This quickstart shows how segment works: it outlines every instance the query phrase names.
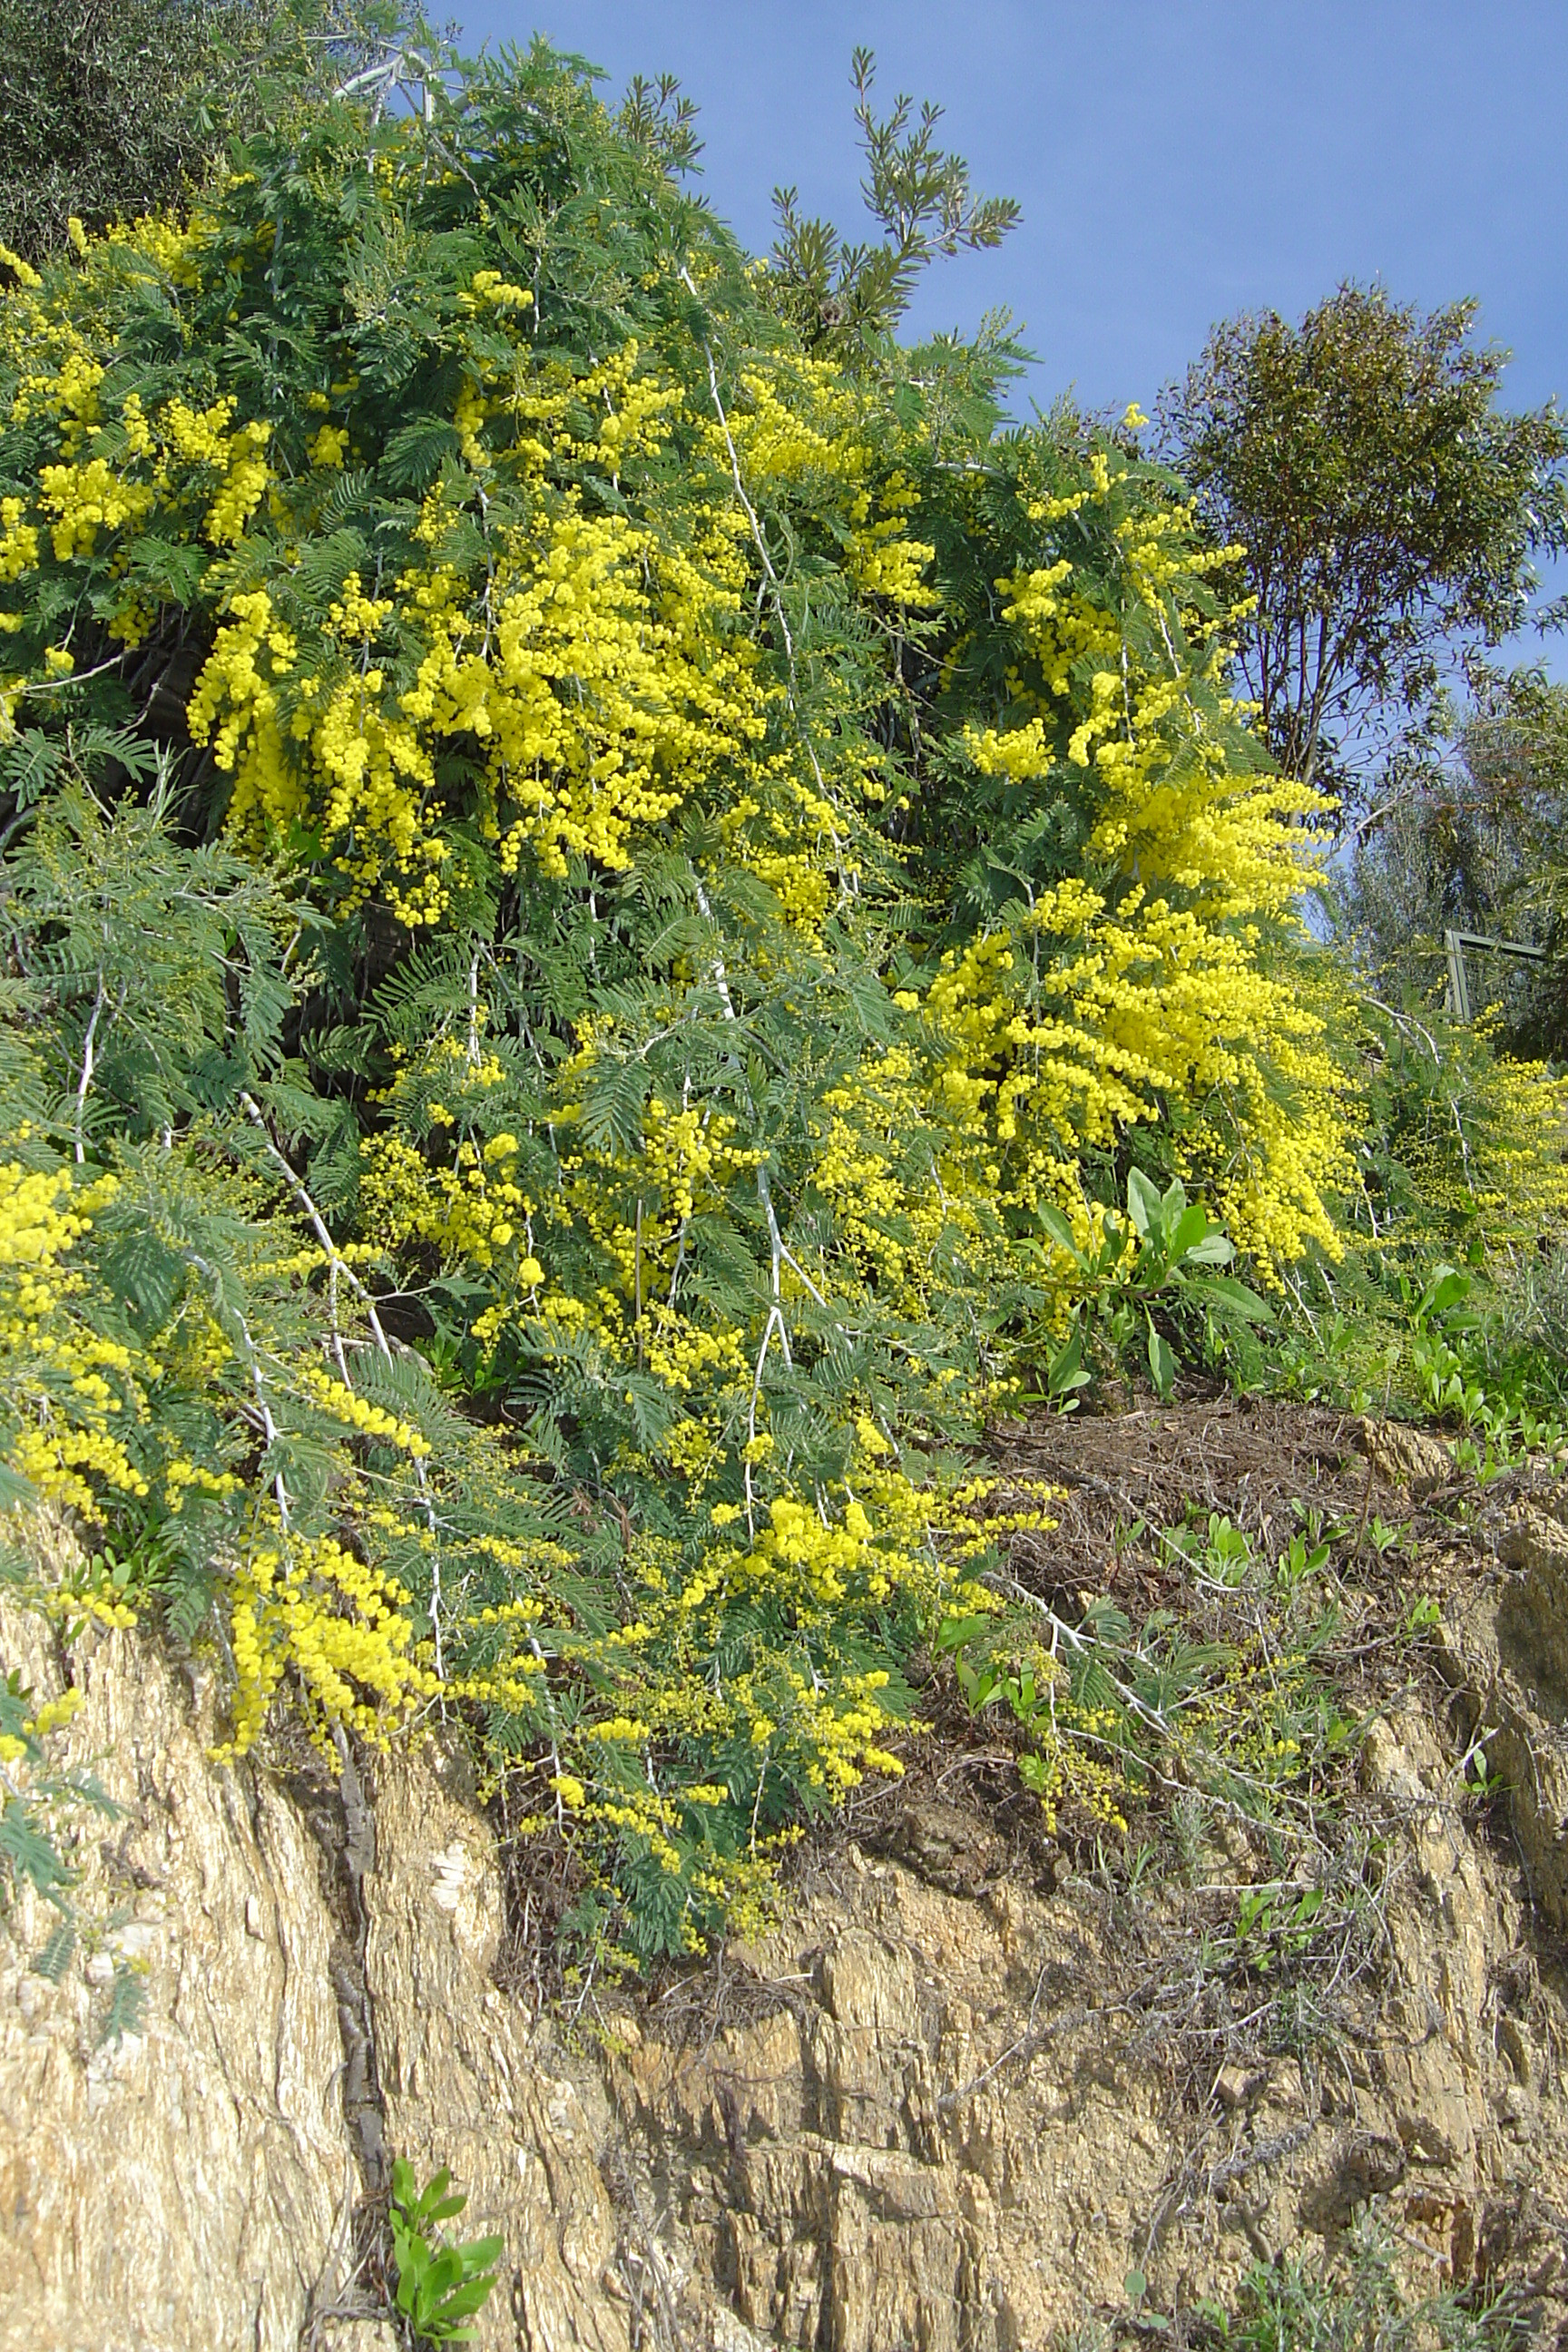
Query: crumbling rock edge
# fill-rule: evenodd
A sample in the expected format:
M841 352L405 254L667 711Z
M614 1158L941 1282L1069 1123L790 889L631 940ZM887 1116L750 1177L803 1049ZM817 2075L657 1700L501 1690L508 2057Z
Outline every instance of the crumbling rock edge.
M1540 2343L1568 2340L1568 2124L1560 2090L1568 2018L1560 1941L1568 1918L1568 1538L1555 1484L1522 1484L1499 1518L1495 1555L1445 1595L1441 1660L1453 1693L1447 1723L1414 1707L1373 1727L1363 1764L1388 1839L1385 1966L1375 2000L1323 2054L1260 2046L1208 2020L1212 2075L1174 2084L1151 1987L1186 1936L1173 1892L1130 1903L1079 1879L1049 1891L1019 1882L983 1817L933 1795L914 1796L879 1853L844 1843L804 1883L785 1925L669 2000L587 2007L574 2036L501 1990L502 1889L492 1837L454 1764L435 1749L345 1764L338 1784L214 1764L211 1692L134 1635L89 1640L71 1661L85 1700L67 1743L121 1810L86 1822L78 1850L84 1948L57 1986L32 1966L52 1922L29 1896L0 1926L0 2352L381 2352L393 2342L356 2262L391 2152L450 2168L471 2198L467 2221L504 2233L506 2266L478 2336L489 2352L808 2347L829 2352L1041 2352L1060 2327L1123 2306L1126 2272L1142 2268L1159 2310L1227 2293L1252 2260L1333 2239L1365 2198L1381 2195L1428 2282L1510 2277ZM41 1619L0 1603L0 1655L46 1696L62 1686L62 1662ZM1510 1839L1486 1840L1458 1797L1455 1760L1477 1744L1511 1790ZM139 2030L101 2042L107 1979L130 1964L146 1989Z

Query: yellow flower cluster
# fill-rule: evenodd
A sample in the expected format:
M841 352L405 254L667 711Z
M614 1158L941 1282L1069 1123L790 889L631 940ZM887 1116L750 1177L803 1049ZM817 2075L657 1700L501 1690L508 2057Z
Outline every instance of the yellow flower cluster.
M1542 1064L1494 1058L1482 1046L1467 1076L1477 1097L1469 1107L1470 1139L1461 1143L1450 1106L1438 1097L1422 1136L1409 1139L1405 1156L1427 1215L1436 1223L1448 1217L1456 1232L1474 1217L1490 1251L1534 1255L1542 1234L1568 1232L1568 1077Z
M469 1139L457 1143L450 1164L432 1167L421 1152L395 1133L367 1139L362 1148L361 1203L367 1228L390 1251L416 1241L431 1244L447 1265L464 1262L488 1271L518 1243L518 1229L532 1205L507 1171L517 1147L513 1139L498 1137L484 1148ZM517 1277L526 1288L537 1285L542 1273L529 1253L521 1253Z
M1416 1241L1423 1251L1461 1261L1479 1243L1496 1264L1527 1265L1539 1255L1542 1236L1568 1231L1568 1078L1542 1064L1516 1061L1494 1051L1495 1018L1484 1013L1470 1028L1433 1032L1346 1002L1331 971L1305 963L1298 983L1336 1031L1336 1043L1355 1080L1350 1108L1352 1130L1373 1157L1396 1161L1409 1181L1408 1195L1374 1203L1363 1190L1351 1203L1351 1222L1362 1243L1375 1249ZM1390 1048L1405 1058L1402 1076L1387 1071ZM1384 1126L1392 1109L1396 1124Z
M155 502L151 487L120 479L101 457L74 464L46 465L39 470L40 505L45 514L53 518L50 534L56 559L63 562L73 556L91 556L100 529L117 530L142 523Z
M89 1230L93 1213L113 1195L112 1178L75 1188L68 1169L30 1170L16 1160L0 1164L0 1392L11 1402L18 1421L7 1450L12 1467L41 1494L94 1517L99 1514L99 1486L125 1497L145 1496L150 1488L112 1426L129 1401L132 1418L145 1408L130 1350L93 1331L73 1310L85 1281L69 1255ZM116 1386L106 1373L122 1376Z
M1186 509L1136 508L1114 524L1131 607L1160 624L1152 639L1134 640L1127 617L1079 585L1067 560L997 582L1021 654L1009 685L1022 716L1007 728L971 729L967 748L979 772L1025 784L1049 777L1056 761L1054 704L1088 674L1089 707L1068 744L1068 761L1097 771L1102 800L1087 847L1098 884L1069 878L944 962L924 1008L948 1045L937 1097L993 1183L1019 1202L1078 1194L1071 1165L1081 1144L1107 1145L1129 1125L1184 1113L1178 1155L1184 1174L1202 1180L1238 1245L1272 1265L1298 1257L1310 1242L1340 1248L1326 1199L1349 1180L1343 1076L1324 1044L1324 1024L1286 977L1272 977L1261 950L1262 926L1289 934L1321 837L1318 796L1275 775L1239 773L1205 702L1223 719L1236 712L1222 692L1223 623L1189 610L1183 651L1173 642L1164 614L1226 556L1184 546ZM1113 505L1127 493L1103 459L1078 504ZM1145 640L1165 649L1158 660L1135 646Z
M830 362L795 355L766 371L754 367L741 373L742 399L727 424L744 477L760 487L784 483L821 501L845 527L847 569L860 592L911 609L934 608L942 601L927 577L934 547L910 536L909 524L919 493L906 470L880 466L870 436L870 405L864 392ZM727 467L730 450L722 429L710 420L704 428L716 462Z
M428 1442L408 1423L370 1401L315 1365L301 1369L300 1381L321 1406L363 1437L381 1439L419 1460L430 1452Z
M393 1577L358 1559L332 1537L278 1536L246 1557L236 1570L230 1609L230 1636L236 1677L231 1738L216 1753L226 1760L244 1755L253 1746L286 1673L292 1668L306 1724L329 1757L331 1727L343 1724L377 1746L385 1746L391 1730L438 1683L413 1654L407 1594Z
M310 1409L342 1429L347 1442L331 1467L345 1507L351 1493L370 1557L360 1559L342 1539L277 1528L269 1542L247 1547L227 1587L228 1634L237 1674L233 1755L251 1745L287 1675L314 1737L342 1721L376 1738L431 1686L430 1670L414 1655L406 1593L374 1549L409 1534L399 1510L372 1499L351 1451L356 1441L372 1440L405 1455L418 1477L431 1448L412 1423L367 1399L310 1356L287 1362L271 1357L265 1377L250 1336L241 1360L195 1289L157 1333L136 1349L102 1335L89 1251L94 1218L117 1192L112 1177L82 1183L68 1167L27 1167L16 1159L0 1165L0 1408L5 1412L5 1463L41 1495L94 1522L122 1503L153 1500L174 1520L195 1495L219 1503L246 1490L241 1474L191 1458L153 1406L173 1381L221 1411L226 1381L238 1372L241 1409L250 1408L258 1381L271 1411ZM137 1589L110 1558L97 1554L45 1597L51 1612L70 1623L89 1619L110 1630L137 1622ZM322 1269L318 1247L272 1269L274 1280L306 1279Z
M747 372L733 416L721 425L705 399L692 403L632 338L585 373L534 359L526 326L533 297L493 269L479 270L458 302L477 322L471 359L452 412L466 471L431 493L417 533L428 555L367 595L351 572L321 635L305 638L280 616L281 588L349 445L348 425L325 417L308 445L309 472L291 481L273 476L264 421L237 419L230 395L199 407L177 397L149 413L134 394L114 401L105 362L70 303L31 290L4 320L20 375L13 414L56 419L60 455L41 468L37 502L5 509L0 572L14 581L37 566L40 521L60 562L100 555L158 512L175 533L233 546L268 499L278 562L234 589L189 710L192 732L235 778L230 821L243 832L318 831L354 899L383 888L405 923L434 925L447 904L446 808L436 777L448 739L474 747L485 778L478 819L509 874L526 855L559 877L574 856L624 868L637 831L656 824L728 770L757 769L762 791L733 793L732 848L763 873L798 919L819 922L827 904L816 858L793 858L767 811L772 799L803 791L794 761L762 754L771 700L742 611L752 563L747 522L731 497L692 509L696 530L671 537L584 499L577 474L588 466L618 486L624 467L658 459L678 434L696 439L721 481L737 462L759 484L784 484L825 512L858 590L876 604L934 609L930 544L910 535L916 482L878 446L874 397L804 358ZM129 241L178 285L197 270L211 226L197 215L184 236L146 224ZM144 598L128 586L110 630L133 645L153 618ZM501 481L530 495L528 520L489 519ZM820 776L804 788L819 829L832 835L836 817ZM484 565L472 562L475 515L483 515Z
M271 434L226 397L126 394L92 311L24 283L0 326L16 384L13 416L49 446L34 481L0 503L0 626L20 622L48 565L84 567L115 639L136 644L163 590L135 583L135 536L153 528L199 554L210 646L185 715L226 777L236 835L301 856L332 913L384 908L406 929L438 931L490 890L600 927L605 899L674 909L647 987L612 988L548 1037L523 1083L474 959L467 1007L399 1036L358 1165L361 1229L409 1291L436 1278L472 1306L459 1343L555 1370L610 1433L571 1510L617 1559L596 1598L574 1540L515 1542L483 1512L450 1509L423 1437L351 1386L346 1353L259 1350L207 1300L188 1301L142 1363L95 1356L70 1315L71 1180L0 1172L1 1331L56 1384L9 1451L43 1488L87 1511L146 1484L116 1427L173 1369L225 1405L253 1463L279 1417L319 1444L333 1533L262 1495L226 1577L239 1755L288 1687L318 1739L341 1722L380 1739L432 1690L513 1715L551 1758L545 1813L565 1835L629 1840L694 1888L755 1891L769 1842L692 1866L725 1749L775 1783L838 1795L867 1771L896 1771L888 1675L866 1663L873 1626L986 1605L968 1569L995 1536L1049 1525L1044 1498L977 1527L974 1504L915 1486L864 1405L903 1384L917 1416L962 1384L979 1413L1003 1354L977 1328L1016 1278L1018 1213L1052 1200L1092 1239L1081 1160L1156 1121L1241 1245L1276 1262L1335 1239L1323 1198L1344 1170L1342 1100L1320 1017L1268 961L1311 871L1313 797L1234 766L1223 637L1184 513L1096 450L1073 484L1008 507L1002 466L948 467L870 380L771 347L731 373L631 339L576 367L535 344L532 293L489 268L447 289L437 472L396 533L340 537L347 467L377 463L353 368ZM969 937L911 885L910 799L958 772L999 783L1020 824L1064 792L1083 814L1084 876L1027 890ZM933 551L958 530L973 473L974 531L1013 533L978 583L1001 667L932 754L906 655L961 697L973 636L944 610ZM819 1389L838 1475L805 1475L779 1381L865 1351L866 1390ZM1092 1709L1044 1776L1111 1819L1123 1782ZM200 220L133 233L173 301L209 267ZM314 1245L268 1250L267 1280L344 1293L343 1262ZM171 1515L240 1483L179 1453L157 1474ZM654 1535L621 1497L678 1486L700 1532ZM442 1570L427 1655L394 1561ZM73 693L68 632L6 696ZM369 185L396 228L400 162L380 152ZM1105 568L1061 553L1093 531ZM803 618L823 577L829 627Z
M84 1693L78 1687L68 1688L58 1698L42 1703L21 1722L20 1733L0 1733L0 1766L14 1768L34 1762L37 1754L36 1744L68 1727L84 1702Z
M482 748L489 783L481 823L509 872L530 847L545 872L564 874L571 855L624 866L633 827L657 823L762 730L756 689L747 687L748 656L726 649L723 625L735 600L687 558L660 551L621 517L587 517L567 507L541 535L507 532L477 614L467 585L439 554L446 518L432 516L433 562L400 577L395 608L427 646L412 685L397 692L374 648L395 603L363 598L356 574L346 579L326 667L310 667L262 588L235 595L192 701L190 726L235 775L234 823L266 829L314 821L342 849L337 862L356 893L384 886L405 922L436 922L446 903L435 760L441 738L469 736ZM657 596L646 583L655 561L660 569ZM343 676L342 654L363 655Z
M187 493L190 472L220 478L203 520L204 534L215 547L237 541L265 492L271 476L262 453L270 432L266 423L247 423L230 432L234 404L227 399L201 414L178 400L170 401L150 422L134 394L126 401L121 423L127 457L142 463L148 478L137 478L102 456L68 457L39 467L39 507L51 520L50 538L57 561L94 554L100 531L119 532L140 527L158 504L177 510ZM37 559L36 535L12 525L3 555L13 579Z
M798 1771L807 1785L839 1794L872 1770L894 1774L903 1769L886 1743L895 1721L883 1697L889 1678L882 1669L856 1670L836 1649L835 1628L855 1621L858 1612L903 1598L934 1622L943 1609L984 1605L983 1591L942 1559L964 1523L941 1488L917 1487L889 1459L887 1443L868 1420L861 1421L850 1477L807 1506L788 1496L774 1496L753 1538L743 1549L718 1543L683 1578L665 1580L645 1566L643 1610L634 1652L626 1628L600 1652L617 1652L617 1685L650 1737L742 1739L755 1754ZM683 1670L683 1664L710 1650L717 1627L737 1602L767 1604L774 1620L797 1626L803 1646L717 1685ZM818 1645L818 1665L809 1664L807 1644Z

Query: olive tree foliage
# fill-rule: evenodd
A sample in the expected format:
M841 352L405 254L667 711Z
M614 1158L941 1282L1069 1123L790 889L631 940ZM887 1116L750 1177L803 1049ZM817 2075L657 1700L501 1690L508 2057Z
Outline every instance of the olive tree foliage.
M1468 299L1425 314L1374 288L1345 283L1295 326L1270 311L1221 321L1183 381L1166 388L1159 417L1163 452L1190 486L1207 527L1238 550L1237 562L1256 605L1240 635L1239 667L1274 756L1289 775L1344 787L1356 753L1429 718L1440 683L1521 627L1535 583L1531 558L1568 545L1563 466L1568 433L1553 404L1517 415L1498 404L1507 351L1474 341L1477 304Z
M855 48L851 70L859 146L868 168L860 187L868 211L885 233L881 240L850 243L828 220L801 215L795 185L773 190L778 232L770 258L769 289L773 304L811 350L843 358L892 332L908 310L920 274L936 256L996 247L1022 216L1015 199L975 196L965 160L939 147L935 135L943 110L928 100L915 121L913 99L900 92L888 116L879 119L870 100L876 64L868 47Z
M73 216L90 233L113 220L176 205L205 176L232 130L274 116L282 104L329 92L346 76L363 69L395 35L398 12L380 0L0 0L0 240L33 263L65 247Z

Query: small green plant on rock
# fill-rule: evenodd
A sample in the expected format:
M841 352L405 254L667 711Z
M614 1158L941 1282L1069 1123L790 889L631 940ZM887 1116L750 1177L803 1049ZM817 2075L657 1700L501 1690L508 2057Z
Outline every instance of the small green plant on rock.
M47 1741L68 1724L80 1700L74 1689L53 1700L38 1702L18 1669L0 1673L0 1914L6 1910L20 1885L28 1885L66 1918L72 1872L60 1849L60 1823L72 1811L85 1806L110 1818L116 1810L90 1775L61 1769L51 1758Z
M466 2194L452 2194L450 2171L443 2166L420 2190L416 2189L414 2170L405 2158L395 2159L389 2216L396 2273L395 2308L411 2326L416 2344L438 2346L472 2340L477 2331L464 2324L482 2309L495 2285L504 2242L498 2234L456 2244L445 2242L441 2224L458 2215L468 2203Z
M1489 2299L1475 2290L1420 2294L1401 2275L1396 2238L1374 2207L1360 2215L1348 2234L1338 2263L1319 2269L1298 2258L1255 2265L1243 2283L1240 2309L1229 2315L1215 2305L1201 2305L1192 2316L1204 2330L1196 2340L1236 2352L1408 2352L1429 2347L1432 2352L1501 2352L1526 2340L1527 2333L1518 2306L1507 2294Z

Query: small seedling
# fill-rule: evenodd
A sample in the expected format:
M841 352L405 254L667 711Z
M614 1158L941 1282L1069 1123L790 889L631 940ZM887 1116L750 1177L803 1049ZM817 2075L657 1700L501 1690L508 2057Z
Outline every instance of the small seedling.
M1277 1954L1293 1954L1305 1950L1311 1940L1310 1927L1324 1901L1321 1888L1306 1889L1296 1904L1281 1906L1281 1889L1277 1885L1265 1885L1245 1894L1239 1906L1235 1939L1259 1973L1268 1972Z
M1143 2308L1148 2290L1147 2276L1142 2270L1134 2268L1126 2274L1123 2283L1124 2291L1132 2305L1142 2328L1161 2331L1168 2330L1172 2322L1166 2317Z
M1153 1843L1145 1843L1139 1845L1127 1860L1127 1893L1130 1897L1136 1896L1156 1856L1157 1850Z
M1330 1559L1330 1547L1326 1542L1310 1541L1307 1536L1298 1533L1293 1535L1287 1549L1277 1563L1277 1579L1280 1591L1289 1596L1295 1594L1307 1580L1321 1572Z
M1253 1559L1252 1545L1245 1531L1235 1527L1226 1517L1210 1513L1203 1559L1203 1570L1208 1578L1228 1590L1235 1590L1243 1582Z
M465 2194L450 2195L450 2172L443 2166L419 2191L412 2167L401 2157L395 2161L390 2214L396 2273L395 2306L412 2326L418 2340L438 2346L472 2340L477 2331L463 2324L484 2306L496 2283L503 2242L498 2235L453 2245L445 2243L439 2225L460 2212L468 2203Z

